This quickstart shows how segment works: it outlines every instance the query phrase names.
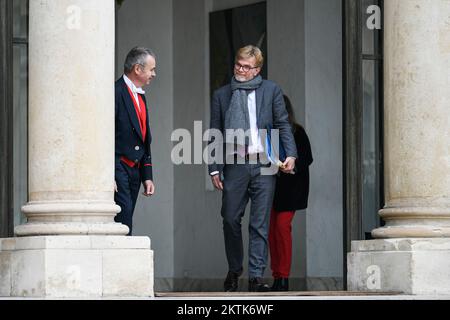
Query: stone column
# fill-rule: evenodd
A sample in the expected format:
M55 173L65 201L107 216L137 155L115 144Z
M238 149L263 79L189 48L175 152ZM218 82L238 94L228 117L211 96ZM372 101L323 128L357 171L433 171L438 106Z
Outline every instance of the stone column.
M386 207L379 213L386 222L386 226L371 232L375 238L424 237L450 237L450 5L449 1L397 0L385 2L385 122L385 177Z
M153 297L153 255L148 237L126 237L128 227L114 222L114 217L120 210L114 201L114 0L34 0L30 2L29 111L29 203L22 208L28 219L27 224L16 227L15 232L18 238L0 239L0 296L13 297L85 298L114 297Z
M22 208L29 222L14 229L17 236L42 235L95 234L126 235L128 227L114 223L114 216L121 210L114 202L114 13L114 0L91 1L71 0L46 1L30 1L29 47L29 203Z
M352 242L352 251L348 256L348 290L367 291L392 291L410 294L450 294L450 177L450 2L442 0L425 1L421 0L389 0L384 3L385 23L384 27L385 47L385 180L386 206L379 213L386 223L384 227L373 230L372 235L379 240Z

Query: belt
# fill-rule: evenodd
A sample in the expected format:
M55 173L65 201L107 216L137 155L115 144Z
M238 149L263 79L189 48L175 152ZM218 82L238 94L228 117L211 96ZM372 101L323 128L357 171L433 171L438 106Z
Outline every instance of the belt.
M259 161L261 157L259 152L255 154L246 154L245 156L245 160L247 161L251 161L251 160L255 161Z
M263 159L263 153L257 153L253 154L245 154L244 158L237 154L233 155L235 156L235 158L241 157L239 158L243 158L247 161L255 161L257 162Z

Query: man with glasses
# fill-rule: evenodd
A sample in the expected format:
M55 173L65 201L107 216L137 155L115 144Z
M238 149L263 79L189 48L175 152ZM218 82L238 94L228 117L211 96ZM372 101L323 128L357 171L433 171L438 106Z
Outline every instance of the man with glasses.
M261 175L265 153L259 130L270 127L279 130L280 141L283 145L287 158L281 167L282 171L289 173L294 169L297 152L281 90L274 82L263 80L260 74L264 60L261 49L250 45L239 50L235 57L234 75L230 84L218 89L212 97L210 129L219 129L225 137L224 145L234 144L233 152L226 153L227 160L225 166L217 161L210 164L209 171L215 188L222 191L222 210L224 238L229 271L224 283L224 290L228 292L237 291L239 277L243 271L243 249L241 223L248 201L251 200L251 208L249 226L249 291L261 292L271 290L262 280L267 263L269 217L272 205L275 183L275 175ZM243 131L247 133L243 139L234 140L233 132Z
M149 84L156 76L156 63L154 54L150 49L137 47L131 50L127 56L124 67L124 75L116 82L115 89L115 176L116 185L115 201L121 208L121 212L116 216L115 221L120 222L128 226L130 236L132 232L132 219L141 183L144 187L144 196L151 197L155 191L152 174L151 143L152 138L150 133L149 116L145 94L142 87Z

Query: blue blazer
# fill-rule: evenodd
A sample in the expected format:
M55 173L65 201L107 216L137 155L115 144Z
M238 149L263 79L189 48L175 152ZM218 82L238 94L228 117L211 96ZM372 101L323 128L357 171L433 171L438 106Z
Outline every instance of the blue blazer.
M257 123L258 129L265 129L270 126L275 129L279 129L280 142L283 146L287 157L293 157L298 158L296 146L291 127L288 120L288 114L285 105L281 88L274 82L267 80L263 80L262 84L256 91L256 103ZM224 123L225 115L229 107L232 94L231 85L227 85L214 92L211 104L211 111L210 128L220 130L224 135ZM217 171L222 172L224 165L222 164L214 163L209 165L209 173Z
M149 123L149 114L148 109L146 106L147 122L146 120L147 132L146 137L142 137L142 133L139 124L139 122L132 99L129 93L128 88L122 76L115 84L115 161L117 166L122 156L140 165L140 171L141 181L153 180L151 149L152 138ZM141 95L146 105L147 105L145 96Z

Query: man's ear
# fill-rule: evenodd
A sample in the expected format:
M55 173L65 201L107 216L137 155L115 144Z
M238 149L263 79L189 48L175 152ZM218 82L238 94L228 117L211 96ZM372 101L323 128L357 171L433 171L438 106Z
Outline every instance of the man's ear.
M133 66L133 71L132 69L133 73L138 74L140 73L139 67L141 66L137 64Z

